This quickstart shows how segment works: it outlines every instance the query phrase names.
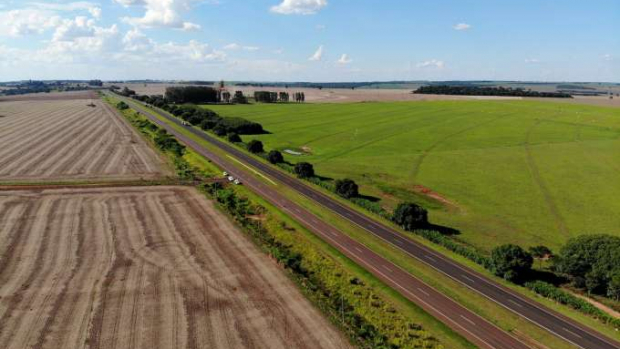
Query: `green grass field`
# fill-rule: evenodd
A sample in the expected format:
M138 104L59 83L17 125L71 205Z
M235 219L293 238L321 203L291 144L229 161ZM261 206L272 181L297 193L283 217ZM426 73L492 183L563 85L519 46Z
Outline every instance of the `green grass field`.
M455 228L461 231L460 239L485 249L508 242L524 245L544 244L556 249L570 237L585 233L620 234L620 142L620 110L582 105L529 101L435 101L419 102L332 104L312 104L208 106L222 115L243 117L261 123L271 134L245 137L244 141L254 138L262 140L268 149L288 149L308 152L302 156L286 155L288 162L307 161L313 163L319 174L335 178L349 177L361 184L363 193L381 198L385 205L392 206L404 199L418 201L431 210L430 218L435 223ZM420 193L420 185L442 196L448 203L431 199Z

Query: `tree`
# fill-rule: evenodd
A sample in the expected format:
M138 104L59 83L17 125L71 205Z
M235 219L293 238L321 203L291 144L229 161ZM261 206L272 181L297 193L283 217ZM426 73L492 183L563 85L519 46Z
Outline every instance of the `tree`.
M241 140L240 136L236 133L229 133L227 137L228 141L234 143L241 142Z
M616 300L616 301L620 301L620 272L616 272L611 278L608 285L607 292L607 296Z
M542 264L542 260L553 257L552 251L547 247L542 245L537 245L539 246L534 246L529 248L530 253L535 259L539 260L539 268L541 268Z
M247 145L247 150L250 152L255 154L262 153L264 152L263 145L264 144L260 141L256 140L251 140Z
M117 108L120 110L124 110L129 109L129 105L128 105L124 102L122 101L117 104Z
M294 170L295 173L298 177L303 178L309 178L314 176L315 175L313 165L309 163L305 162L300 162L295 165Z
M620 237L607 235L584 235L569 240L560 250L559 254L554 260L555 269L560 273L570 278L574 286L579 287L585 287L589 291L603 295L608 288L612 278L615 274L620 273Z
M268 153L267 158L267 159L270 163L275 164L282 163L284 160L282 153L276 150L272 150Z
M533 262L533 258L531 254L524 250L519 246L511 244L508 244L497 247L492 250L491 257L492 271L498 276L511 281L521 281L530 270Z
M398 205L392 217L392 221L399 225L404 229L408 231L412 231L416 229L422 228L428 224L428 214L426 210L420 206L414 203L407 202L403 202Z
M227 131L225 127L220 124L217 124L213 129L213 131L216 135L221 137L226 135L227 133Z
M357 197L359 194L359 189L357 184L353 180L349 179L344 179L340 180L337 180L335 184L335 190L337 194L345 198L349 199L353 197Z

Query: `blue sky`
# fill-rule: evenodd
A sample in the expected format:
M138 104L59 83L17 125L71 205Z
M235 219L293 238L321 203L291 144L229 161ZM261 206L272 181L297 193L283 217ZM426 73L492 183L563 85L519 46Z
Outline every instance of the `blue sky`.
M109 0L87 1L49 0L5 0L0 3L0 80L73 78L78 79L170 79L304 81L437 80L467 79L558 81L603 81L620 82L620 2L616 0L583 1L571 0L544 0L512 2L499 0L196 0Z

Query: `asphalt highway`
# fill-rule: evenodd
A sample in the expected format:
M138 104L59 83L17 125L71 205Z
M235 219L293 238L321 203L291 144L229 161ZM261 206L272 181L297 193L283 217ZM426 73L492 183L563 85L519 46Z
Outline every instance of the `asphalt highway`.
M210 151L160 120L136 102L128 100L138 110L154 122L165 128L185 144L242 180L243 183L278 207L286 211L306 227L409 299L482 348L499 349L514 349L529 348L524 343L458 304L338 230L280 194L273 180L289 187L340 216L460 283L554 334L584 349L620 349L620 342L611 339L501 285L473 270L452 260L447 257L403 236L391 228L348 207L297 179L282 172L256 159L233 146L223 142L195 128L187 127L188 131L231 155L224 158ZM247 173L247 170L258 174L275 185L268 185ZM161 111L160 115L181 126L181 121Z

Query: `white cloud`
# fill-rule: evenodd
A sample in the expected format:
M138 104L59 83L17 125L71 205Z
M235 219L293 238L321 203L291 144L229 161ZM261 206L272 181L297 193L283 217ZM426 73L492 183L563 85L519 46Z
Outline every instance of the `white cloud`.
M88 9L89 13L96 19L100 19L101 18L101 14L102 12L101 8L97 7L92 7Z
M464 31L467 30L471 28L471 25L466 23L459 23L455 25L454 24L453 29L460 31Z
M417 68L433 68L442 69L445 67L445 63L443 61L435 59L434 59L426 61L416 64Z
M61 21L61 17L49 11L37 9L18 9L4 12L0 12L0 36L19 36L35 34L40 34L57 26Z
M65 12L81 12L85 14L89 14L93 19L99 19L101 15L101 9L93 3L82 1L81 2L55 3L30 2L24 7L6 11L0 11L0 36L20 36L38 34L54 29L64 24L64 20Z
M113 0L124 6L130 6L134 5L144 7L146 13L141 17L126 17L122 20L132 25L145 28L166 27L188 31L192 31L200 29L200 25L185 21L181 18L181 14L190 10L192 6L201 0Z
M610 54L606 54L601 57L606 61L610 61L613 60L613 56Z
M526 60L525 58L525 63L528 64L533 64L540 63L540 60L536 58L527 58Z
M284 51L284 49L282 48L278 48L278 49L271 51L275 54L278 54L279 55L283 53Z
M342 55L338 61L337 62L337 63L342 64L348 64L352 62L352 59L346 54L342 54Z
M78 16L73 20L67 19L62 21L62 22L56 29L53 36L53 41L71 41L77 38L84 37L90 37L95 34L96 28L94 20L83 16Z
M223 47L224 50L231 50L229 51L236 50L255 51L259 50L260 48L256 46L243 46L239 44L235 43L231 43Z
M279 5L271 7L271 12L288 15L290 14L309 15L317 13L320 10L327 5L327 0L283 0Z
M322 59L323 53L323 45L321 45L315 52L312 56L307 59L310 61L319 61Z
M320 24L319 24L315 26L316 30L321 31L325 30L326 29L326 25Z
M140 32L138 28L133 28L124 35L123 40L124 49L127 51L137 52L141 51L143 52L150 51L153 47L155 43L149 38L141 32Z

